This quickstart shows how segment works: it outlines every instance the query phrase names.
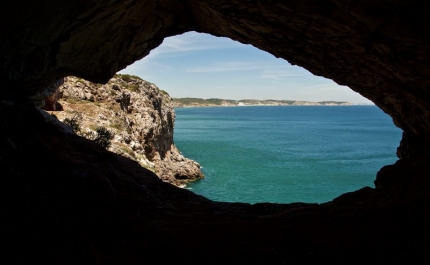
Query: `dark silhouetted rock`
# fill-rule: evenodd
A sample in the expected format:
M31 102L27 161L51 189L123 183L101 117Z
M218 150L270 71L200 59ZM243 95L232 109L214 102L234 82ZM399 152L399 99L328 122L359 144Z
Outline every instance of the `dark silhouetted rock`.
M219 0L158 1L144 0L29 1L15 0L3 3L0 13L0 81L0 192L2 260L6 264L317 264L427 264L430 259L428 248L430 244L430 147L429 141L430 133L430 19L426 0L343 1L337 0L279 0L257 1ZM106 151L87 140L70 133L52 117L45 116L35 108L45 97L46 88L54 87L61 78L72 75L96 82L105 83L118 71L147 55L167 37L193 30L230 38L256 47L350 88L371 100L391 117L406 132L397 153L401 159L394 164L383 167L378 173L374 189L367 188L343 195L325 204L298 204L280 205L213 202L161 181L151 172L142 168L137 162ZM91 102L97 99L82 87L80 96ZM155 154L151 146L144 146L146 152ZM156 110L162 103L154 99L153 106Z

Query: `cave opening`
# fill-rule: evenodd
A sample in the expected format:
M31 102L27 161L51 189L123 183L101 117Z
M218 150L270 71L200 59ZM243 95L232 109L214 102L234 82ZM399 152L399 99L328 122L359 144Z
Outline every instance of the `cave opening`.
M401 138L401 132L392 122L391 118L362 96L346 87L338 85L331 80L315 76L303 68L290 64L250 45L245 45L228 39L194 32L168 38L148 56L120 72L135 75L154 83L177 99L184 98L217 99L232 100L239 104L257 104L242 100L289 100L287 106L277 108L273 106L237 108L222 102L204 109L176 107L175 143L184 156L194 159L203 166L204 179L188 184L187 189L216 201L259 203L326 202L347 192L351 192L367 186L373 187L377 171L382 167L393 163L397 160L396 149ZM305 106L316 102L349 102L352 106ZM268 116L264 117L264 110L269 110ZM240 142L246 135L248 141ZM255 147L260 141L262 146ZM216 108L224 104L222 109Z
M430 180L430 102L428 77L430 73L429 18L425 1L321 1L317 0L299 1L169 1L130 0L52 1L32 2L17 0L3 6L0 29L5 41L0 42L0 77L4 80L0 93L0 152L2 208L1 236L5 262L11 264L240 264L427 264L429 259L430 232L429 228ZM145 56L167 37L183 33L192 30L228 37L254 46L359 92L392 117L396 125L404 131L397 153L400 159L393 165L384 167L378 172L374 188L344 194L325 204L254 204L215 202L165 183L134 161L96 147L90 141L67 132L45 120L27 97L44 95L62 77L73 75L95 82L105 83L119 70Z

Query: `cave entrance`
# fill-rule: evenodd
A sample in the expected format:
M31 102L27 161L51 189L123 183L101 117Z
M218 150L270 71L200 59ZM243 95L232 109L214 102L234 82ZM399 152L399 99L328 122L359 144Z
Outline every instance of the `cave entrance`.
M346 87L339 86L329 79L315 76L304 69L290 64L250 45L244 45L226 38L219 38L206 34L192 32L166 39L163 44L142 60L130 66L121 72L138 76L155 84L175 98L230 99L247 108L232 107L180 108L176 110L175 144L184 155L202 164L206 178L188 185L189 189L212 200L223 201L290 203L295 202L326 202L344 193L368 186L372 187L377 172L382 166L396 162L395 149L401 138L401 131L392 123L391 118L365 98ZM254 104L272 104L262 100L290 100L286 106L248 106ZM350 102L353 106L319 106L336 104L340 102ZM245 99L259 100L259 102L243 101Z

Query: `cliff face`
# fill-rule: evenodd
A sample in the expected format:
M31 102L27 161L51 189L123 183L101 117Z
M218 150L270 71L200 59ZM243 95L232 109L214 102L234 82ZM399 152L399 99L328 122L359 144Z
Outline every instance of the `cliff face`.
M75 77L67 77L62 85L46 100L45 109L48 110L60 120L77 118L80 125L79 135L91 137L99 126L104 127L115 134L109 150L134 160L146 168L157 174L162 180L177 186L182 186L187 183L204 177L200 170L200 164L184 157L174 145L173 137L175 114L171 98L166 92L161 90L153 84L134 76L124 75L115 75L106 85L97 84Z

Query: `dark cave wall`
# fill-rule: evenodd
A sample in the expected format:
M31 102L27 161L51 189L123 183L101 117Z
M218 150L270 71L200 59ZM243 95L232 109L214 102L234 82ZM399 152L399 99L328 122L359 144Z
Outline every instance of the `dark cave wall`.
M32 95L64 76L75 75L96 82L106 82L118 71L135 61L149 54L150 50L161 44L165 36L173 35L187 31L188 22L181 21L190 17L184 4L176 1L137 1L127 0L93 1L74 1L68 0L59 2L51 0L32 2L17 0L6 4L2 11L0 33L6 39L0 45L1 62L0 67L0 78L7 80L14 90L3 88L0 93L0 97L19 97Z
M14 0L3 4L0 10L0 79L0 178L1 210L0 241L4 247L6 264L170 264L174 263L205 264L365 264L382 263L427 264L429 259L430 179L430 117L429 104L430 44L429 19L425 1L400 0L386 1L285 0L249 1L98 0L28 1ZM42 91L66 75L75 75L97 82L106 82L114 73L146 55L166 37L192 30L228 37L257 47L351 88L370 99L390 115L405 132L398 153L400 160L378 171L376 189L366 188L343 195L325 204L302 204L278 205L211 202L184 189L178 189L161 182L156 176L133 161L98 148L89 141L74 135L65 134L56 123L48 121L26 98Z
M92 0L88 1L47 1L29 3L19 0L6 4L2 11L0 33L5 39L0 45L0 74L6 85L1 89L0 96L4 98L32 95L64 76L75 75L97 82L105 82L116 72L146 55L161 43L164 37L170 36L193 30L231 38L244 43L248 43L309 70L314 74L330 78L342 85L346 85L368 98L393 117L395 123L407 132L418 135L430 134L429 92L430 54L430 23L425 6L425 1L394 0L390 1L320 1L316 0L296 1L207 1L203 0L173 1Z
M236 5L230 1L217 2L201 1L193 10L199 24L198 30L216 35L227 36L245 43L250 43L259 48L307 69L314 74L330 78L342 85L346 85L368 98L393 117L396 124L404 130L417 134L429 134L429 114L427 114L429 98L427 77L430 69L428 64L430 51L429 41L430 32L428 26L429 20L423 12L424 8L421 1L311 1L253 1L240 5Z

